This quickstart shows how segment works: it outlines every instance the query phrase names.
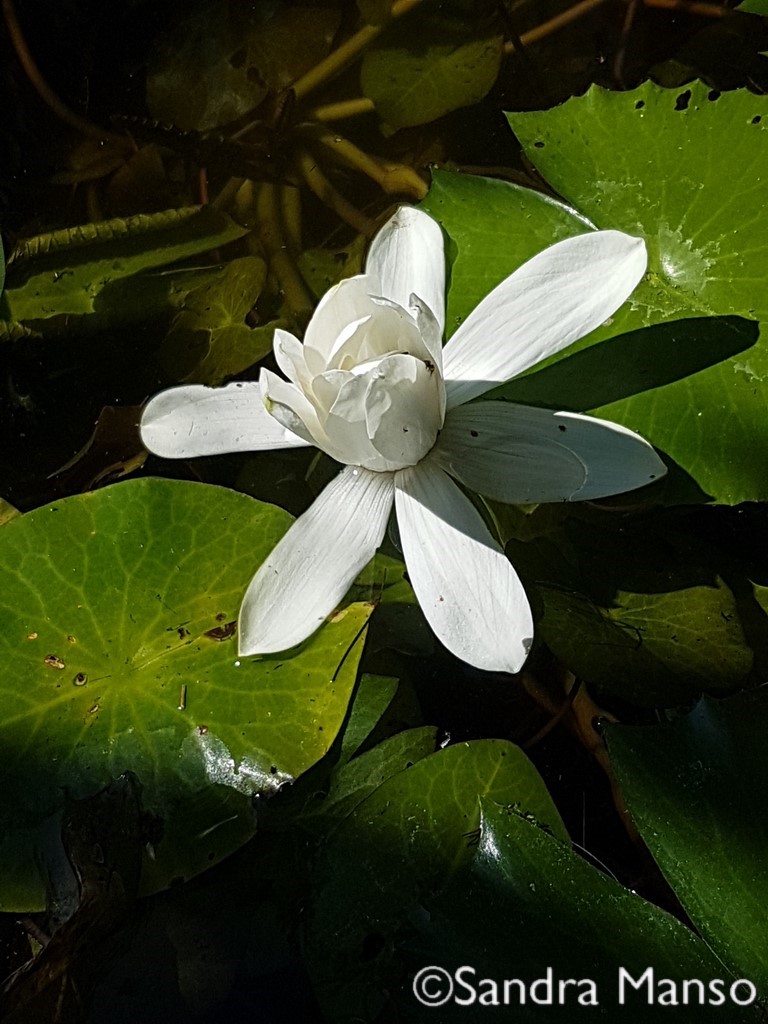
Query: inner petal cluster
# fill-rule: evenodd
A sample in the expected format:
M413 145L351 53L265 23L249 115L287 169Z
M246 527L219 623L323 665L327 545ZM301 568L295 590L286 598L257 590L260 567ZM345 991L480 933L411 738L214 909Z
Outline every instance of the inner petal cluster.
M276 332L275 351L278 364L289 379L290 385L265 370L262 376L262 391L268 411L282 423L341 462L380 472L393 471L418 464L434 445L445 415L445 390L441 371L439 331L429 311L415 298L412 312L389 300L368 293L371 282L362 276L342 283L333 297L321 306L307 329L304 344L285 332ZM343 323L344 314L354 318Z

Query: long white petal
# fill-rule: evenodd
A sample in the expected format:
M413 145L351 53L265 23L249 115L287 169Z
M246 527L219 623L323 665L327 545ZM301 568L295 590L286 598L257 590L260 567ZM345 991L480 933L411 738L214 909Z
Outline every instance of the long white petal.
M372 271L379 279L383 295L407 309L410 305L410 297L413 292L427 305L437 319L441 337L445 326L445 262L443 236L440 227L430 216L415 208L402 206L387 222L373 239L366 260L366 271Z
M444 347L444 371L449 408L462 404L501 384L586 335L610 317L630 295L645 273L647 258L644 241L616 231L599 231L585 234L560 241L532 258L493 290L470 314Z
M241 452L306 446L307 442L277 422L265 409L257 382L231 383L223 388L210 388L200 385L183 386L169 389L153 397L144 409L140 424L141 441L149 451L166 458L188 458L232 452Z
M526 658L532 642L533 628L530 607L520 580L498 544L491 536L476 509L444 472L428 459L413 468L401 471L395 477L395 499L400 536L409 576L420 605L433 630L444 645L461 659L481 669L514 672L519 671Z
M593 499L636 489L665 476L666 467L650 444L627 428L593 417L488 400L449 410L445 424L431 457L449 473L472 490L501 501L520 504Z
M508 403L488 401L475 403L449 410L442 431L429 457L471 490L502 502L522 504L567 500L585 483L587 472L583 462L559 441L558 432L551 423L552 414L545 410L533 409Z
M353 580L372 557L382 541L393 500L393 475L346 467L325 489L306 512L299 517L262 564L247 589L240 611L238 630L240 655L250 655L283 651L301 642L314 632L341 601Z

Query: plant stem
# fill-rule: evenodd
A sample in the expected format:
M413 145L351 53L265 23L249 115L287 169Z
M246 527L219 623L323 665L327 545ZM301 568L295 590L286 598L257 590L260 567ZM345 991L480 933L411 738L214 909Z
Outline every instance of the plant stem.
M306 183L312 192L326 205L330 208L343 220L357 231L370 238L375 232L377 224L344 198L333 186L320 169L314 156L307 150L302 150L296 156L298 167Z
M581 1L548 21L521 35L519 41L523 46L531 44L551 34L581 17L593 9L602 5L607 0L581 0ZM504 44L505 53L510 54L516 50L515 44L509 41Z
M387 194L405 195L416 200L422 200L428 191L426 184L414 169L404 164L376 159L343 137L321 126L310 126L306 131L313 140L325 146L338 162L368 176Z
M46 105L63 121L67 123L86 136L100 140L119 143L123 147L128 147L125 137L103 129L70 109L51 88L40 71L28 47L14 8L12 0L2 0L2 11L14 50L21 66L35 90Z
M259 237L269 258L270 269L276 276L287 305L300 322L306 323L314 306L314 301L285 242L280 211L280 199L277 186L272 183L262 183L259 188L256 205Z
M375 107L373 101L365 97L360 97L343 101L321 105L308 112L308 116L311 120L322 122L341 120L374 111Z
M387 26L389 22L378 25L365 25L313 68L295 82L292 87L297 101L302 99L312 91L344 70ZM400 17L421 4L424 0L396 0L390 11L390 21Z
M281 184L280 189L281 215L286 239L289 249L294 252L300 252L302 248L302 222L301 193L299 189L291 185Z

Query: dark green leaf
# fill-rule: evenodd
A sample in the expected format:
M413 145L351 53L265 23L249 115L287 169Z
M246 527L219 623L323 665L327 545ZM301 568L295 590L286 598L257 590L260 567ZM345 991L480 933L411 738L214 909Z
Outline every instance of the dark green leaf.
M607 726L607 735L610 757L632 817L655 858L697 928L727 966L738 975L751 979L768 997L768 942L765 925L765 908L768 901L768 764L765 757L765 731L768 727L768 694L764 688L719 702L705 698L686 716L667 723L645 727Z
M759 1021L758 1012L729 1004L728 991L734 978L696 935L677 920L600 873L563 844L517 814L484 797L481 832L473 861L437 899L426 901L420 937L411 940L410 962L415 968L432 962L452 971L466 963L477 969L473 982L481 993L480 978L491 978L499 982L499 1001L503 1000L503 979L518 978L529 985L539 978L536 988L527 991L525 1005L521 1007L519 986L512 987L510 1019L534 1022L553 1019L579 1020L583 1016L642 1024L688 1014L697 1021L721 1021L726 1013L730 1021ZM705 996L716 995L706 989L712 979L723 979L727 1007L699 1005L697 980L703 982ZM444 1020L466 1020L467 1007L448 1007ZM406 1019L427 1021L428 1017L410 1013ZM748 994L743 987L736 990L739 1000ZM686 998L684 982L694 979ZM465 999L469 993L456 986L456 992ZM576 981L560 989L559 983L568 979ZM536 1005L534 994L546 1002ZM486 999L493 989L485 986Z
M503 53L503 38L492 28L478 31L476 27L437 16L425 19L401 19L375 44L365 52L361 72L361 83L363 94L373 101L380 116L388 127L395 129L427 123L453 110L476 103L486 95L496 80Z
M454 873L473 858L473 838L480 824L479 798L483 797L519 808L564 836L564 827L540 777L520 748L504 741L485 740L453 746L426 757L390 778L350 813L328 839L320 867L315 873L313 911L307 934L307 957L324 1007L333 1021L352 1019L355 1012L368 1019L371 1005L392 969L392 944L408 915L418 915L427 893L444 888Z
M623 523L621 529L612 528L595 512L592 525L585 510L581 519L571 519L532 543L510 542L506 551L541 604L538 634L564 663L584 680L638 705L682 704L704 691L714 693L732 690L744 683L754 660L742 628L736 598L701 545L692 544L673 529L652 526L646 519Z
M243 236L248 232L225 215L210 208L193 207L90 224L28 239L18 245L9 260L7 286L2 298L4 317L20 321L39 320L63 314L85 314L94 312L97 297L110 284L144 270L160 266L219 247Z
M426 726L400 732L341 766L331 777L329 794L315 810L323 819L341 819L351 813L358 804L372 793L391 777L408 768L435 751L437 729Z
M222 269L216 279L190 291L174 321L164 342L162 356L168 378L179 381L192 381L210 386L217 386L256 363L271 350L274 331L277 321L255 328L248 326L245 319L255 304L265 283L267 270L265 262L258 257L248 256L233 260Z
M362 673L343 733L340 759L342 763L348 761L369 736L390 704L398 688L398 679Z
M270 14L259 4L234 5L216 4L194 10L184 18L174 19L172 32L160 41L153 56L147 80L147 103L154 117L183 129L206 131L234 120L257 107L272 92L284 90L325 56L330 47L339 22L338 12L328 7L279 7Z

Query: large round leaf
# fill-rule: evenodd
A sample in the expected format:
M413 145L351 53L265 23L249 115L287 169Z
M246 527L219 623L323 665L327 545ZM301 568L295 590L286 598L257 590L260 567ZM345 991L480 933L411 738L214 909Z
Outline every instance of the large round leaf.
M253 833L252 798L269 794L323 757L341 726L354 682L360 645L349 651L369 615L370 605L350 605L301 647L287 654L239 658L234 630L241 597L255 570L291 522L286 512L221 487L143 478L61 501L6 523L0 532L1 677L0 681L0 908L29 910L44 904L45 837L55 836L64 795L87 796L129 768L140 778L145 808L162 819L162 836L144 870L144 889L160 888L176 876L187 876L222 858Z
M594 87L585 95L549 111L511 114L509 120L527 153L550 184L600 228L618 228L645 237L650 256L648 277L609 325L590 336L590 341L663 320L733 314L761 320L768 320L768 210L763 197L768 156L768 98L740 90L720 95L699 82L678 90L666 90L648 82L634 91L618 93ZM755 347L689 377L603 407L600 413L642 432L697 480L706 493L723 502L767 499L768 422L765 415L768 342L763 336Z

